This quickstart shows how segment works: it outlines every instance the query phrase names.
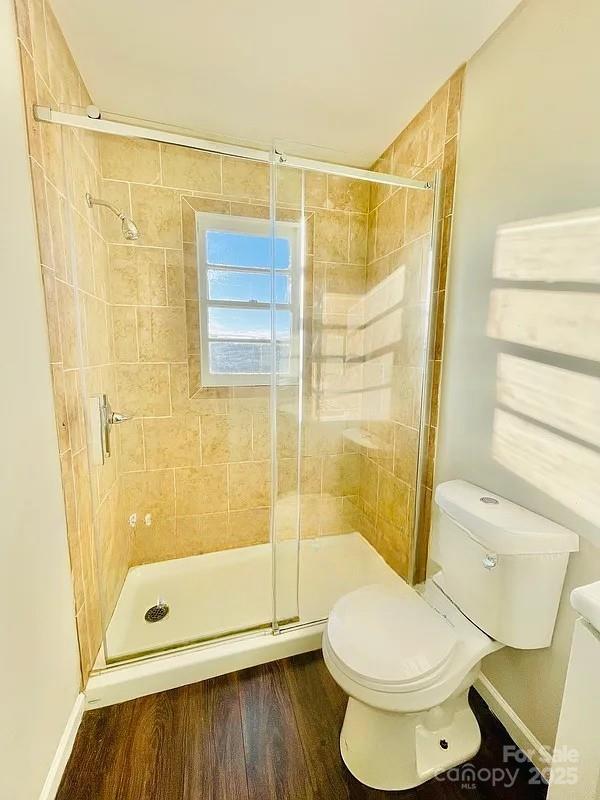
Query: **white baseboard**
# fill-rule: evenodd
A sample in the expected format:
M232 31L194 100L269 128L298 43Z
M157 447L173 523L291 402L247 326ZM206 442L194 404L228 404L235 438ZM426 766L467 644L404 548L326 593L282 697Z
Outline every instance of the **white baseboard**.
M547 775L552 763L552 755L544 746L516 713L505 699L485 676L481 674L475 684L475 688L505 728L517 746L527 755L534 765L542 774Z
M39 797L39 800L54 800L59 787L62 776L72 750L76 735L82 719L85 707L85 695L81 692L76 699L68 719Z

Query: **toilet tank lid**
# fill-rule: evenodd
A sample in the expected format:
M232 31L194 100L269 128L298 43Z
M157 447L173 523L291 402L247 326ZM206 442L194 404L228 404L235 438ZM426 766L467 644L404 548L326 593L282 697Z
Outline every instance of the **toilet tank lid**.
M487 490L463 480L452 480L438 485L435 494L435 501L441 510L487 549L498 554L545 554L571 552L579 550L579 539L577 534L550 520Z

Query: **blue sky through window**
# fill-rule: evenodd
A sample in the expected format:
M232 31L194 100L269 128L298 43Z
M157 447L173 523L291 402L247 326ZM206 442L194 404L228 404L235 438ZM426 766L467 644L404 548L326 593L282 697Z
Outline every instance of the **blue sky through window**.
M271 342L272 308L271 287L274 278L276 308L275 312L276 364L275 369L282 374L289 374L293 315L289 308L292 298L292 239L288 236L273 239L267 232L271 230L266 220L255 227L264 235L255 235L244 230L229 230L205 228L204 233L207 295L203 309L205 330L207 334L208 361L211 374L230 375L268 375L272 368L273 351ZM263 307L251 307L258 303Z
M208 264L226 266L258 268L270 268L273 260L271 237L258 236L233 232L207 230L206 235L206 258ZM275 269L288 269L290 265L290 241L286 238L275 238L274 261Z
M271 303L271 274L244 273L239 271L229 271L213 269L208 269L208 291L210 300L247 302L252 301L267 303ZM288 304L290 300L290 275L275 274L276 304Z

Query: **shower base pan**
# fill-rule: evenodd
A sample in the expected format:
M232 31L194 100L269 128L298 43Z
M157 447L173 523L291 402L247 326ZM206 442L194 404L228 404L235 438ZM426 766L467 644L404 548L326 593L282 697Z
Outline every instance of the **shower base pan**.
M299 551L297 542L287 541L279 544L276 552L278 584L276 610L282 626L276 635L272 630L272 552L269 544L195 556L130 568L107 632L107 650L112 663L106 666L100 655L86 689L87 707L100 707L319 648L326 619L333 604L344 594L368 583L401 580L359 532L301 540ZM156 606L168 605L168 613L157 613ZM147 622L145 616L151 609L150 618L163 617L155 622ZM296 591L296 568L298 563L299 583Z

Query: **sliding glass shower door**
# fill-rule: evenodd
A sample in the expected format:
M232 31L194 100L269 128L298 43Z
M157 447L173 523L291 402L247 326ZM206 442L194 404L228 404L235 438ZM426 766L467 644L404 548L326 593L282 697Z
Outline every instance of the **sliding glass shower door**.
M274 481L273 534L275 574L274 622L277 627L289 622L309 623L326 618L337 598L361 585L400 576L410 581L414 565L415 523L423 483L427 436L427 384L433 315L435 247L434 194L435 171L424 171L417 177L431 181L429 186L403 187L383 182L354 179L340 174L297 169L278 163L273 180L274 251L292 225L299 226L298 269L290 258L289 305L276 307L275 315L279 349L274 378Z
M425 428L421 402L430 321L432 192L423 185L413 188L330 173L301 169L265 158L240 158L157 141L62 128L66 196L63 210L67 236L64 272L57 277L66 404L76 504L70 519L74 573L84 586L85 606L78 610L91 633L90 659L103 639L102 665L258 630L266 633L326 618L336 598L359 585L409 573L419 484L417 466Z

